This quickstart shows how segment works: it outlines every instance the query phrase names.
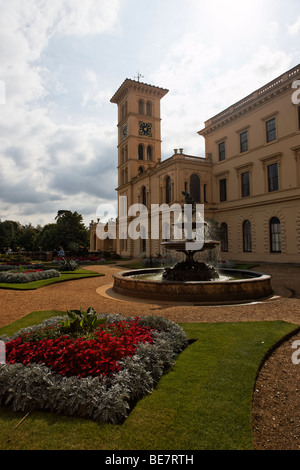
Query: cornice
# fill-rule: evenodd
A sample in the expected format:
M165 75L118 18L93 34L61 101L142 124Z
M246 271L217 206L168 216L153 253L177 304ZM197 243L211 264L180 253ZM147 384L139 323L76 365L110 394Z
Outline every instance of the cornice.
M141 82L134 80L126 78L122 84L118 89L111 99L110 102L118 104L127 96L130 90L133 90L137 92L145 95L154 96L161 98L167 94L169 90L159 87Z

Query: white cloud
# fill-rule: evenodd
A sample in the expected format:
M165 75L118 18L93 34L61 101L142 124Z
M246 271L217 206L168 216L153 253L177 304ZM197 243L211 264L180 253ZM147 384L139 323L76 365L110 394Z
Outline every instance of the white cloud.
M291 36L297 36L300 31L300 16L298 16L297 20L292 24L288 26L288 31Z

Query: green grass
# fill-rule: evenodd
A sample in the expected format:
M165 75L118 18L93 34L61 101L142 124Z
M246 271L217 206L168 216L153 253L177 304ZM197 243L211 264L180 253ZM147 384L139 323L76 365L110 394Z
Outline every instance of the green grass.
M12 430L26 413L16 413L5 407L0 407L0 449L40 449L157 450L219 450L226 449L252 450L251 410L253 389L259 368L266 354L284 337L297 329L297 325L279 321L259 322L181 324L193 341L178 357L175 365L160 381L153 393L143 398L136 406L122 425L98 424L88 420L66 417L40 411L33 411L12 434ZM53 311L34 312L19 320L13 324L0 329L0 334L8 334L26 325L37 323L47 317L60 313Z
M36 281L25 283L0 283L0 289L28 290L34 290L39 288L45 286L56 283L85 278L92 277L103 276L103 274L96 273L96 272L83 269L77 269L76 271L62 272L60 277L53 278Z

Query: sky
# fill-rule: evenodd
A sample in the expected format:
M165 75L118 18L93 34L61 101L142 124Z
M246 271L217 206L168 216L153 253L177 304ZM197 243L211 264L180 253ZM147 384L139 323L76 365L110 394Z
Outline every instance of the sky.
M135 79L140 72L142 82L169 89L169 93L161 100L162 129L162 159L170 158L174 148L183 148L186 154L205 157L204 139L197 134L206 120L293 67L300 63L300 19L299 0L247 0L152 0L148 2L132 0L0 0L0 220L15 220L22 224L43 225L53 223L59 210L71 210L80 213L86 226L96 217L98 205L117 203L117 106L109 101L126 78Z

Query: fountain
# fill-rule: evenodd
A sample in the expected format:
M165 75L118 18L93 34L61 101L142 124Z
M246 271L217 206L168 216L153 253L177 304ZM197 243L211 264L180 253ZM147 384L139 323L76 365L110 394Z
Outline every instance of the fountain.
M163 241L161 245L166 249L184 253L186 260L177 262L172 268L152 268L124 271L118 273L113 276L114 280L113 289L116 293L130 297L160 301L191 302L201 305L211 305L248 302L270 298L272 294L271 281L271 276L258 272L225 268L217 269L213 266L203 261L195 260L196 253L212 250L218 246L220 242L213 240L206 240L200 244L194 240L197 216L195 212L194 203L190 195L185 191L181 191L185 196L186 204L192 204L192 222L187 230L185 239ZM181 221L174 223L174 227L182 227Z

